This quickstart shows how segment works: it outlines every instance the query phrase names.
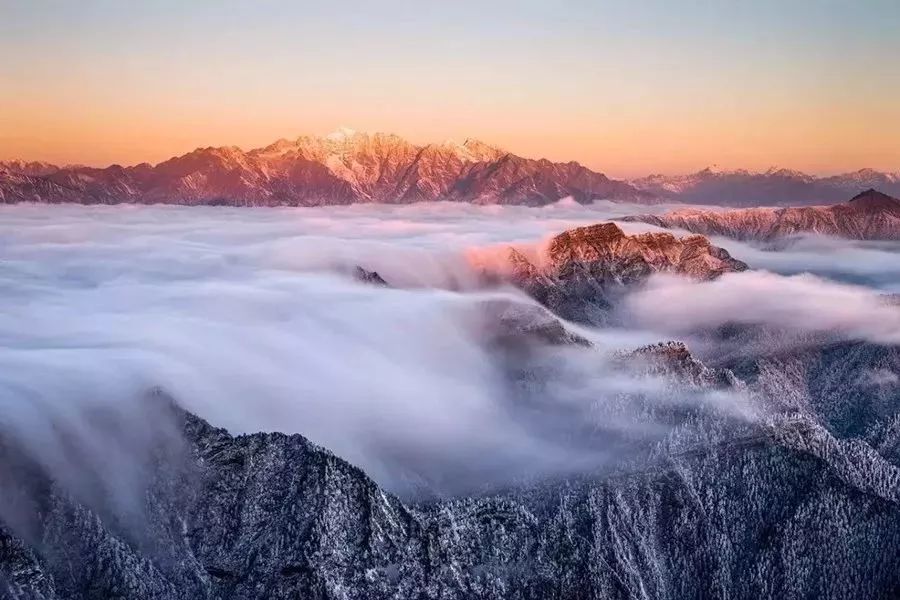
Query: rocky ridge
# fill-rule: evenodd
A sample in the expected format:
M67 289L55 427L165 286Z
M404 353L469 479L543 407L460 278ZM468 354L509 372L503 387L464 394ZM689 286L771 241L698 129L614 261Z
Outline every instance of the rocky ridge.
M667 201L739 207L814 205L836 202L870 188L900 197L900 174L867 169L820 178L790 169L773 168L763 172L709 168L687 175L652 175L627 181L613 180L573 162L561 163L520 157L476 140L415 145L391 134L365 134L342 128L324 137L302 136L293 140L282 139L264 147L245 151L234 146L200 148L157 165L113 166L106 168L55 165L38 161L0 161L0 203L28 202L102 204L127 203L218 204L238 206L304 206L367 202L408 203L438 199L483 203L542 205L570 196L580 202L603 199L658 203Z
M294 140L282 139L268 146L247 151L234 147L206 147L155 165L60 168L16 162L0 163L0 203L30 202L53 203L115 204L119 203L254 206L307 206L359 203L408 203L441 200L494 204L544 205L569 196L582 203L597 199L646 200L650 195L573 162L561 163L520 157L476 140L418 146L394 135L378 133L370 135L342 129L325 137L303 136Z
M860 240L900 240L900 200L869 188L847 202L829 206L796 207L790 208L753 208L718 212L693 209L682 209L660 215L641 215L625 217L622 221L637 221L667 228L676 228L706 235L720 235L742 240L770 241L775 239L806 233L811 233Z
M653 175L629 181L633 186L661 199L691 204L716 205L734 207L819 205L837 202L871 188L896 196L900 196L900 173L879 172L873 169L867 169L826 177L818 177L790 169L774 168L764 172L753 172L746 170L723 170L715 168L707 168L692 174L671 176L663 175Z
M628 236L615 223L604 223L563 232L552 239L545 253L534 263L516 249L510 249L509 259L512 266L512 281L539 302L564 319L587 324L602 324L606 322L617 297L629 287L642 282L654 273L672 273L700 280L713 279L725 273L747 270L746 264L731 257L726 250L712 245L707 238L697 235L679 238L667 233L648 233Z
M640 468L539 483L485 496L406 504L383 491L361 471L297 435L255 434L235 437L176 407L164 409L186 443L181 450L159 449L153 454L139 512L141 536L113 508L84 501L4 438L0 458L6 479L32 491L31 519L0 525L0 597L37 599L114 597L129 598L621 598L892 597L900 588L900 470L896 453L878 451L865 440L843 438L820 425L812 412L789 411L701 439L673 432L659 457ZM692 372L701 387L718 380L680 344L666 344L637 351L673 377ZM897 427L881 435L879 448L897 443Z

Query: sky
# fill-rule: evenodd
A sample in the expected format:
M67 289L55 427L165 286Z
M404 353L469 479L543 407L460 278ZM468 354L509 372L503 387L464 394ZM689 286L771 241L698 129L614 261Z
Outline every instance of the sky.
M866 168L900 171L900 1L888 0L699 1L557 1L356 2L220 1L174 2L0 0L0 160L15 158L95 165L154 163L201 146L236 145L246 149L305 134L325 134L339 127L396 133L417 143L474 137L526 156L577 161L615 177L687 172L706 167L765 169L775 165L823 174Z

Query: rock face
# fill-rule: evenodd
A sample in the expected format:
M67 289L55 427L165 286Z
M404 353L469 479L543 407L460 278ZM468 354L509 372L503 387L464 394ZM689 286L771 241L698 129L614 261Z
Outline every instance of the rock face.
M704 441L671 436L661 457L637 469L526 486L490 496L436 501L412 507L385 493L361 471L297 435L257 434L235 437L175 408L171 417L185 440L180 452L161 450L153 455L140 506L128 521L116 508L82 500L5 440L0 451L4 480L31 494L15 522L4 517L0 530L0 597L37 599L128 598L142 599L235 598L484 598L855 598L893 598L900 589L900 476L896 416L881 419L877 443L839 437L804 410L714 434ZM718 379L676 343L643 349L637 353L677 377L683 371L695 374L699 386Z
M416 146L395 135L357 133L346 129L323 137L301 137L293 141L281 140L266 147L245 152L236 147L202 148L153 166L146 164L129 167L113 166L103 169L80 167L59 169L47 164L0 163L0 203L29 202L101 204L130 203L215 204L238 206L299 206L345 204L361 202L398 203L444 200L497 204L544 205L570 195L581 203L597 199L648 200L650 195L572 162L561 163L523 158L475 140Z
M40 161L28 161L15 160L11 161L0 161L0 172L7 172L22 175L39 177L49 175L57 172L60 168L52 164Z
M774 397L798 411L815 414L821 423L836 435L843 437L856 437L868 440L877 448L884 450L886 457L894 463L900 465L900 353L900 346L884 346L860 342L831 342L800 350L766 352L764 356L749 359L725 358L722 365L732 369L747 381L759 386L768 395Z
M705 237L697 235L679 238L667 233L651 233L628 236L614 223L604 223L563 232L552 239L544 257L534 264L518 251L510 250L510 260L513 266L513 281L535 299L563 318L580 323L599 324L606 322L615 300L627 287L641 282L654 273L674 273L701 280L713 279L724 273L746 270L748 265L731 257L727 251L711 245Z
M756 208L718 212L698 210L679 210L661 215L645 215L625 217L624 221L639 221L667 228L678 228L707 235L721 235L743 240L757 240L766 241L803 233L815 233L851 239L870 240L900 240L900 200L870 189L854 197L848 202L830 206L791 208Z
M872 187L895 196L900 196L900 174L881 172L869 169L827 177L816 177L801 172L785 169L773 169L760 173L743 170L726 171L708 168L696 173L676 176L654 175L630 181L633 186L662 199L693 204L708 204L734 207L819 205L838 202Z
M535 347L576 345L590 348L590 342L578 334L571 331L556 317L548 311L539 306L506 300L490 300L483 302L480 308L483 312L479 321L479 328L487 338L488 343L496 348L514 351L520 357Z
M359 282L374 285L380 287L389 287L389 284L375 271L369 271L360 266L356 266L353 271L354 278Z

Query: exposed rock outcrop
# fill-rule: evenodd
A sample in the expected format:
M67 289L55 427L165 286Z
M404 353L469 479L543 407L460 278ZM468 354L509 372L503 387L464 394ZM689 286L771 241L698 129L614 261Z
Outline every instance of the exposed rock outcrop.
M731 257L727 251L710 244L707 238L698 235L679 238L667 233L650 233L628 236L614 223L604 223L563 232L552 239L545 254L533 263L517 250L510 250L513 282L553 312L565 319L581 323L600 324L606 322L616 298L630 286L641 282L654 273L673 273L701 280L713 279L724 273L747 270L746 264Z
M390 287L388 283L375 271L369 271L360 266L356 266L353 271L353 275L356 280L365 283L381 287Z
M141 501L139 530L129 526L119 513L86 504L7 444L2 447L0 465L18 464L17 478L27 477L34 494L29 527L13 530L5 519L0 527L0 596L7 598L328 598L747 598L768 597L891 598L900 588L900 514L898 470L862 443L842 441L806 417L774 422L750 435L673 454L640 470L538 484L487 497L440 501L412 507L381 491L364 473L297 435L257 434L234 437L191 415L175 411L186 443L183 454L159 453Z

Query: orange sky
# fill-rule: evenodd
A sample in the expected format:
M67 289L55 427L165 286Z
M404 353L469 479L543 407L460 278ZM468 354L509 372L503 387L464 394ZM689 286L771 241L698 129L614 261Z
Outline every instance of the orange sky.
M821 174L870 167L900 172L900 44L898 4L871 0L866 8L839 2L795 2L786 8L764 0L745 10L687 2L676 12L668 2L649 2L639 10L616 2L570 2L565 11L536 2L497 2L474 16L472 3L434 9L434 14L409 13L415 3L387 2L375 13L354 2L313 9L294 3L231 2L184 7L163 1L146 6L95 0L80 4L40 1L12 7L13 17L0 25L0 52L8 58L0 68L0 157L98 165L156 162L202 145L236 145L246 149L302 134L323 134L343 124L361 131L389 131L419 143L475 137L527 156L577 161L617 177L691 171L710 165L763 169L777 165Z

